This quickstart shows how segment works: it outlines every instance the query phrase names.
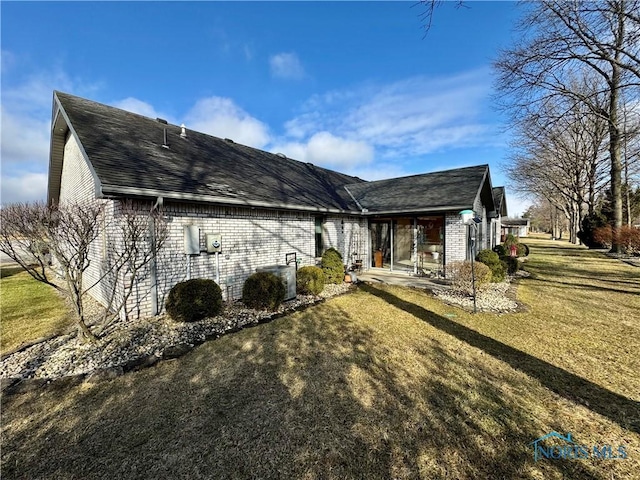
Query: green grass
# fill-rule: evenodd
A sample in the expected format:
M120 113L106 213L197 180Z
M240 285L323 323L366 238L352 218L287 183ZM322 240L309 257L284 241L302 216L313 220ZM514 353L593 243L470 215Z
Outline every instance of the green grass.
M50 387L40 391L3 398L2 478L123 478L442 479L585 479L636 478L640 467L640 393L637 363L639 335L637 269L558 242L531 241L533 252L527 267L534 276L521 281L518 297L530 305L529 311L512 315L471 314L442 304L428 294L398 287L367 286L308 310L204 344L186 356L103 383ZM630 456L624 460L533 460L532 441L551 431L569 433L581 444L625 445Z
M62 331L71 324L64 301L53 288L35 280L25 272L18 267L7 267L2 269L0 282L1 315L0 340L0 353L5 353L14 349L27 342Z

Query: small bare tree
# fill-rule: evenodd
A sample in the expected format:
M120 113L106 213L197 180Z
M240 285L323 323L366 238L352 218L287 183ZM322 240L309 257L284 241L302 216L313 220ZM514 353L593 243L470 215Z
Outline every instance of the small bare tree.
M75 313L80 337L90 341L96 341L98 337L87 327L85 311L85 297L90 290L100 284L108 299L103 321L113 318L123 309L128 316L127 304L134 286L145 269L154 260L166 237L166 223L157 208L152 207L148 210L129 202L121 202L121 211L106 221L105 204L97 201L78 203L67 203L60 205L48 205L41 203L8 205L0 209L0 250L15 261L35 279L51 286L69 298ZM100 235L107 235L108 230L114 239L104 259L97 258L95 251ZM93 282L89 285L85 274L94 261L103 265L96 265L99 274L92 277ZM64 280L62 285L54 279L54 269L60 272ZM120 281L125 275L130 281L126 284Z
M143 278L147 278L149 267L153 267L158 253L165 243L168 234L167 223L159 208L130 200L124 200L118 203L118 209L111 224L110 229L115 241L109 251L108 258L109 269L108 274L110 282L115 284L113 288L109 288L109 296L103 322L106 326L121 313L126 320L130 314L129 300L134 291L137 282Z
M90 264L90 247L99 234L100 220L103 214L102 205L96 202L86 202L63 205L47 205L43 203L5 205L0 211L0 249L15 261L35 279L51 286L69 298L75 311L79 334L87 340L95 341L96 337L89 329L85 321L84 296L86 292L84 274ZM50 264L52 259L60 270L65 281L66 289L54 280Z

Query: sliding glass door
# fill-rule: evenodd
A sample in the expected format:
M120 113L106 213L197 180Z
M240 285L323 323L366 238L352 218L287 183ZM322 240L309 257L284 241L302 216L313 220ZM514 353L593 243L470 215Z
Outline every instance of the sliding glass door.
M370 220L371 267L388 269L395 272L423 275L428 275L441 272L443 263L444 245L444 216L405 217Z
M391 265L391 224L390 220L372 220L370 223L370 229L372 252L372 267L377 268L385 268L390 269Z
M414 236L413 219L409 218L400 218L393 221L393 259L392 270L400 272L410 273L414 273Z

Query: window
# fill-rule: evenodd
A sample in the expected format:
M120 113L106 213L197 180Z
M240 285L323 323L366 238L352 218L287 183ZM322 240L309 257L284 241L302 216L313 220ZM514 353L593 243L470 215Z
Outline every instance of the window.
M323 252L323 217L315 217L315 257L321 257Z

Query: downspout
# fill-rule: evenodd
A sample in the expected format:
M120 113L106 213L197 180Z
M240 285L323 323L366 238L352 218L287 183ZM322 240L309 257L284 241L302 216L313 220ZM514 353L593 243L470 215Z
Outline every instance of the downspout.
M158 298L157 271L156 250L156 245L155 230L156 226L155 218L151 214L149 221L149 235L152 252L152 258L150 264L151 299L151 312L153 316L159 315ZM156 202L152 208L151 213L163 205L163 197L157 197Z

